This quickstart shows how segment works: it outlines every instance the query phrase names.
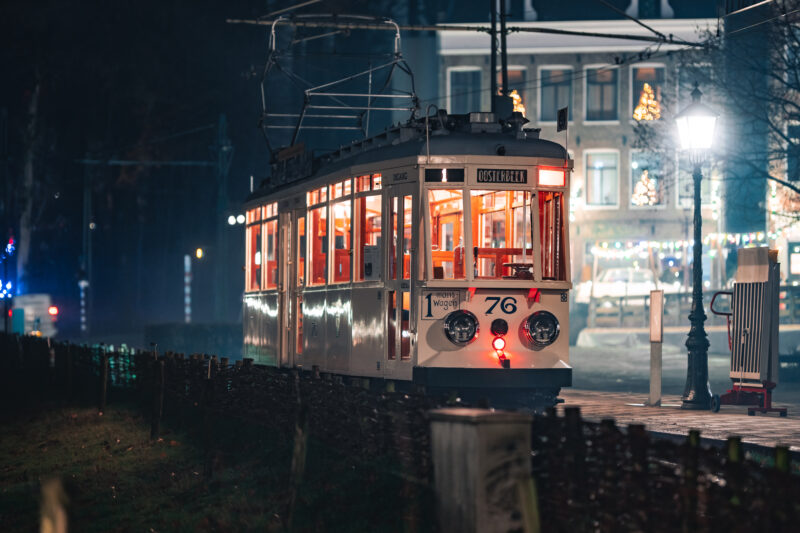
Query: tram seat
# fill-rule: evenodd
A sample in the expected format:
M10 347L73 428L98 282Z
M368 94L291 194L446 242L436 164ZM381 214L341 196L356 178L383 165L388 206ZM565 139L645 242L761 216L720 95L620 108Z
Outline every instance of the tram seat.
M443 279L444 277L444 270L443 266L434 266L433 269L433 275L434 279Z

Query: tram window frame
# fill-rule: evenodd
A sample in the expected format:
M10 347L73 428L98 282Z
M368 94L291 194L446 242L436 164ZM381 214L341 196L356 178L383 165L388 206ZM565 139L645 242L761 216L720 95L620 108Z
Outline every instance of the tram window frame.
M328 253L330 248L330 227L329 204L327 201L327 186L307 192L307 198L310 200L317 199L317 204L307 204L306 221L306 244L307 248L306 259L306 287L323 287L327 285L328 275L330 268L330 254ZM315 278L315 261L317 253L314 248L317 237L321 237L321 241L322 246L319 253L325 255L325 258L320 261L323 266L322 276ZM313 236L312 231L318 231L314 227L314 214L321 209L325 220L325 236ZM324 202L320 199L324 197Z
M356 193L354 199L354 220L352 225L354 234L353 241L354 260L353 265L353 282L357 283L382 281L384 277L382 261L384 256L383 245L386 241L383 234L383 222L385 218L383 193L380 189L374 190L369 189ZM362 226L366 221L366 217L362 215L362 211L366 210L369 199L377 199L377 206L379 210L378 221L370 232L373 235L377 234L377 244L366 244L365 233ZM374 270L368 279L365 269L366 249L367 245L375 247L373 254L377 264L373 266ZM375 175L361 176L368 178L374 186L372 179ZM380 187L380 181L377 186Z
M475 188L469 190L469 212L471 237L469 250L472 280L533 280L535 276L536 260L536 242L532 221L532 200L535 196L536 188L529 187L503 187ZM502 246L487 245L483 242L486 237L484 222L487 214L503 222ZM522 209L522 238L517 233L517 220L516 215L518 209ZM489 264L492 273L486 274L486 268ZM487 199L491 200L491 205L486 205ZM531 265L526 269L522 264ZM511 253L519 248L519 253Z
M263 284L262 276L263 236L261 219L262 211L262 205L247 211L247 218L250 222L246 226L246 255L247 259L245 271L245 292L256 292L262 290ZM255 245L259 245L256 250L253 249Z
M334 252L329 255L330 264L328 269L329 275L329 284L337 284L350 283L352 280L352 249L353 203L351 197L330 202L329 231L330 242L328 248ZM343 218L347 220L347 228L345 234L341 235L343 244L343 247L339 248L336 225L338 220L342 220ZM342 206L346 211L346 215L340 217L337 213L337 207ZM340 267L346 262L346 272L343 270L339 273Z
M569 245L568 240L569 198L567 188L547 188L537 189L536 200L534 204L536 210L534 219L535 225L534 232L538 237L536 242L538 249L536 255L538 267L537 280L545 282L569 282ZM560 195L560 201L556 208L557 212L552 213L555 221L558 216L557 227L560 233L559 238L558 258L555 254L555 241L551 250L549 247L549 239L546 244L544 237L545 230L544 219L547 215L542 206L547 194Z
M469 217L469 202L465 201L469 194L469 188L462 186L456 187L450 186L446 183L435 183L424 188L424 206L425 214L424 219L425 223L426 275L428 280L437 281L461 282L470 279L471 274L466 266L470 263L471 251L464 246L463 238L471 233ZM461 228L462 264L463 276L457 277L456 249L458 245L456 238L455 226L453 230L453 258L452 277L445 277L446 272L444 266L436 267L432 252L438 250L441 235L437 235L436 250L434 250L431 204L431 196L436 191L459 191L461 203ZM440 272L441 276L436 275Z
M278 288L279 271L278 256L278 250L279 228L277 203L265 205L265 213L268 218L263 219L261 233L263 241L262 246L262 256L261 260L262 266L262 284L263 290L274 290Z

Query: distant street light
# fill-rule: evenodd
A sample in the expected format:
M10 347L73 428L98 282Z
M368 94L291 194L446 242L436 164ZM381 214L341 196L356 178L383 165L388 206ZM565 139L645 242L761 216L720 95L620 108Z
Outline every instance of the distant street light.
M204 255L204 250L201 248L197 248L195 252L195 255L197 259L202 259Z
M245 220L245 216L243 214L239 214L236 218L236 222L239 224L244 224Z
M688 359L687 378L682 399L682 409L705 410L710 409L712 397L708 380L708 351L709 343L704 326L706 318L703 307L702 257L701 167L712 144L717 115L707 106L700 102L701 93L696 82L692 95L693 102L676 116L676 121L682 149L688 151L689 160L693 166L694 200L693 282L692 305L689 317L691 326L686 343L688 350Z
M232 226L236 224L237 222L236 216L232 215L230 215L227 220L228 224Z

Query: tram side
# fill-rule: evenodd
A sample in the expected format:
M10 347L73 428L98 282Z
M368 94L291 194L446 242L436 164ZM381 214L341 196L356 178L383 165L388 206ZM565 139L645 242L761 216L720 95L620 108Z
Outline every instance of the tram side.
M258 363L351 375L415 382L430 388L484 388L529 391L535 388L556 395L560 387L572 384L568 353L568 225L569 170L564 160L535 157L451 156L415 157L342 168L297 185L253 199L247 206L244 318L245 355Z

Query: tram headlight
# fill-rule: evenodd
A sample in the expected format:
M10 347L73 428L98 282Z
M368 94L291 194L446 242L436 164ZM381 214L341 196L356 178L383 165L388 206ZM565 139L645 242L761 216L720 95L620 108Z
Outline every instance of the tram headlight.
M547 311L538 311L529 316L524 323L524 331L528 341L537 347L544 347L553 343L558 337L560 328L557 318L551 313Z
M476 338L479 331L479 324L475 315L469 311L463 310L456 310L447 315L444 320L444 330L445 334L450 341L457 345L465 345L470 343Z

